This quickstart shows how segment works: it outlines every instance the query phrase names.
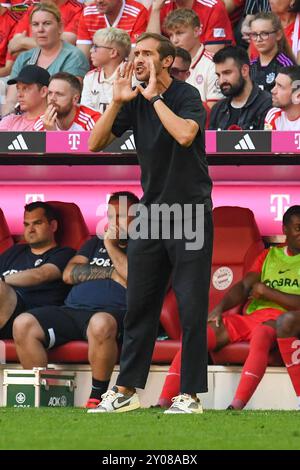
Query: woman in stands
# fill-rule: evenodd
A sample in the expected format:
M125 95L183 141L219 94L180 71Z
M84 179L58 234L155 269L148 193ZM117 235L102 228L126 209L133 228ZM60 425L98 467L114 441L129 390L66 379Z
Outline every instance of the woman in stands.
M279 70L283 67L295 65L295 58L285 36L282 25L278 16L271 12L256 14L250 25L251 28L250 37L258 52L258 57L251 61L251 67L250 71L252 80L265 90L270 91L275 84L275 79Z
M21 69L26 65L34 64L47 69L50 75L60 72L67 72L77 76L81 81L89 69L89 64L83 53L76 47L62 40L61 36L63 29L60 12L56 6L52 3L39 3L32 11L30 18L31 23L32 35L38 46L20 54L17 59L13 67L12 72L13 77L18 76ZM4 112L8 113L12 110L16 103L16 90L13 86L8 89L6 103L4 106Z

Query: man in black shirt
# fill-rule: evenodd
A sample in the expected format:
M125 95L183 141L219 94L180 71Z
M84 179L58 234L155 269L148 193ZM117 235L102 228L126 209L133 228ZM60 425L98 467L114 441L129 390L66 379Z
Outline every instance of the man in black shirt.
M117 78L114 83L114 97L90 136L89 146L91 150L98 151L129 128L133 128L138 157L141 168L141 178L143 190L140 225L153 229L159 224L158 232L149 236L131 237L128 247L128 308L124 323L124 338L117 386L107 393L99 406L90 412L130 411L140 406L135 387L144 388L147 378L158 327L161 308L170 277L178 300L183 331L183 344L181 392L168 411L174 413L199 413L203 410L195 393L207 391L206 327L212 244L211 199L211 181L208 175L204 146L205 113L198 90L186 83L170 77L169 71L175 56L175 48L167 38L153 33L144 33L138 39L134 54L134 64L127 64L119 69ZM190 222L199 223L196 235L203 234L203 245L197 243L191 248L187 243L189 236L185 230L182 236L174 236L178 226L186 225L187 205L190 210ZM176 206L173 216L154 213L158 206L162 209L164 204L164 209ZM132 90L131 85L133 66L137 80L146 84ZM171 236L163 236L164 224L169 224ZM202 219L198 214L203 210Z
M213 60L216 65L216 72L221 91L226 98L221 100L216 103L211 112L209 129L226 130L230 128L248 130L258 130L264 128L264 120L268 111L272 106L272 101L270 93L262 90L250 79L250 66L248 54L243 48L237 47L229 46L215 53Z
M0 339L7 339L12 338L12 327L14 319L22 312L31 307L35 307L47 304L58 305L62 303L69 289L62 281L62 273L69 260L74 255L74 250L67 247L59 248L55 240L55 233L58 227L57 215L51 205L43 202L35 202L25 206L24 219L24 238L27 244L19 244L10 248L0 255Z

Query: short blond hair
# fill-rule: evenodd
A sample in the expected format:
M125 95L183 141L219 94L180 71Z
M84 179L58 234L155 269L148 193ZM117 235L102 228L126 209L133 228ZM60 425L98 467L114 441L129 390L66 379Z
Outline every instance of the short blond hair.
M119 55L121 56L122 60L128 57L131 51L131 42L129 34L125 31L118 28L110 27L108 28L100 29L96 31L93 37L94 42L102 40L105 44L110 44L114 46L118 51Z

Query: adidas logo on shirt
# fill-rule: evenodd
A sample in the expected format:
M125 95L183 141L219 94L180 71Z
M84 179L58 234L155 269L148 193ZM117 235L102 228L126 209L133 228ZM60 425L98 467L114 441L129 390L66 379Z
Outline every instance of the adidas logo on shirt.
M14 139L12 143L8 146L8 150L28 150L28 147L22 135L23 134L19 134L16 139Z
M234 148L237 150L255 150L255 146L250 137L249 134L245 134L238 144L236 144Z

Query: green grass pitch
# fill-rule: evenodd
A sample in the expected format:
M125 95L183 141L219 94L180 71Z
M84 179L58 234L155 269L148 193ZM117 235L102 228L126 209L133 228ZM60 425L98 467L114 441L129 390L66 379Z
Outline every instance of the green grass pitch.
M26 408L0 408L0 449L26 449L107 450L151 450L252 449L300 449L300 414L296 411L205 411L203 415L164 415L160 409L146 409L128 413L106 414L87 414L85 409L67 408Z

